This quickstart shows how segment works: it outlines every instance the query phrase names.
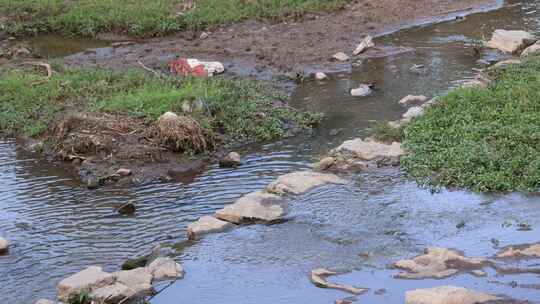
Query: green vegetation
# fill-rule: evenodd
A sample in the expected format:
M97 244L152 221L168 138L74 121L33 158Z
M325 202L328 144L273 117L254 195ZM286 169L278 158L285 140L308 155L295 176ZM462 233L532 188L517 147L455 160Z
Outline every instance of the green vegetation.
M259 82L247 80L228 80L220 78L170 78L160 79L152 75L138 71L120 73L101 70L73 70L57 68L53 77L47 80L37 72L25 70L15 70L0 76L0 132L33 136L41 134L50 127L53 121L69 111L83 112L87 111L112 113L129 115L153 121L166 111L182 113L182 106L185 102L201 104L200 109L190 114L202 126L207 134L223 133L230 138L243 141L274 139L286 135L290 126L306 127L317 122L319 116L298 111L282 105L282 101L285 97L278 92Z
M408 152L402 163L408 174L422 185L436 186L452 186L471 189L475 191L503 192L512 191L537 191L540 185L540 59L536 58L519 65L513 65L491 72L491 77L495 81L487 88L458 88L442 98L440 102L429 108L423 116L411 122L405 129L405 147Z
M138 36L152 36L163 35L186 29L200 29L210 26L240 21L249 18L281 19L293 17L311 12L333 10L341 8L348 0L197 0L192 8L185 0L75 0L71 1L59 0L0 0L0 14L7 17L7 24L3 25L5 31L15 34L29 34L41 32L57 32L76 35L91 36L104 32L113 32Z

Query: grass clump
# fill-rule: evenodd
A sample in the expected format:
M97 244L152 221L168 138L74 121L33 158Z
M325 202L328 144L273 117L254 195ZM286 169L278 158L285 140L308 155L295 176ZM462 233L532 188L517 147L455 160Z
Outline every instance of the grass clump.
M442 97L438 103L429 108L423 116L412 121L405 129L405 147L408 153L403 159L402 163L408 174L420 184L437 187L444 186L452 186L485 192L537 191L540 184L540 59L536 58L522 64L509 66L491 73L495 81L487 88L459 88Z
M87 70L57 69L57 73L47 81L37 72L22 70L7 72L0 76L0 132L16 135L37 136L51 128L54 121L70 112L110 113L135 117L152 122L156 121L159 116L168 111L182 113L184 103L196 101L200 107L186 115L202 128L206 135L224 134L226 139L242 141L268 140L278 138L287 134L291 126L306 127L318 122L318 115L294 110L282 105L283 95L262 83L249 80L230 80L219 78L187 78L183 79L171 78L160 79L146 73L134 70L123 73L101 70Z
M401 142L404 137L404 129L402 126L398 126L394 127L389 122L383 121L385 122L380 122L375 125L374 132L374 138L379 141L387 143L397 142Z
M94 36L99 33L108 32L113 32L138 36L151 36L164 35L177 31L187 29L200 29L210 26L240 21L249 18L280 19L312 12L334 10L343 6L349 0L255 0L251 1L239 0L202 0L194 1L194 5L187 5L193 1L175 0L76 0L72 1L56 0L0 0L0 13L7 17L8 22L4 25L2 30L15 34L33 34L41 32L58 32L86 36Z

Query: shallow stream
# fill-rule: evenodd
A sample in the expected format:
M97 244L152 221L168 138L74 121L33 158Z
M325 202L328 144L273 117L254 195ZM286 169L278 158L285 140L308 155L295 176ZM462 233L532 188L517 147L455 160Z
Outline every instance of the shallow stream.
M536 33L540 32L540 1L513 2L498 10L472 15L464 19L404 30L376 39L377 44L409 47L412 51L384 58L366 59L350 73L332 74L327 81L304 83L293 94L293 106L325 113L326 117L322 127L310 134L274 143L247 147L243 152L245 163L237 169L223 169L213 166L189 183L157 183L134 187L111 187L90 191L77 183L62 168L21 149L14 142L0 141L0 233L14 243L9 255L0 256L0 291L3 303L29 303L41 297L54 298L56 285L59 280L90 265L100 265L110 271L116 271L125 259L149 252L156 245L163 242L176 243L184 241L186 226L200 216L213 213L245 193L261 189L280 174L307 168L314 160L347 139L369 135L376 121L397 119L406 110L396 102L407 94L435 96L473 77L480 58L491 59L493 54L476 55L472 48L473 41L489 36L495 28L526 29ZM394 272L386 267L395 260L416 255L429 245L462 249L467 255L492 256L499 246L540 241L540 196L513 194L499 196L458 191L431 192L405 180L398 168L383 168L351 176L348 185L327 186L291 199L288 221L280 225L243 227L227 233L212 235L179 251L177 258L183 264L187 274L151 300L153 304L191 303L240 303L251 304L330 303L350 295L340 291L316 288L309 280L308 273L315 268L324 267L353 272L334 278L338 281L371 288L370 292L359 297L359 303L402 303L405 290L451 284L540 303L540 289L518 284L539 284L538 276L529 275L499 276L490 270L488 277L478 278L467 274L440 281L431 280L413 281L391 279ZM378 91L369 98L353 98L347 91L362 82L375 82ZM132 200L138 207L135 217L117 216L113 207ZM518 231L519 223L530 224L532 231ZM410 71L412 65L424 65L420 71ZM385 288L385 294L375 295L374 290Z

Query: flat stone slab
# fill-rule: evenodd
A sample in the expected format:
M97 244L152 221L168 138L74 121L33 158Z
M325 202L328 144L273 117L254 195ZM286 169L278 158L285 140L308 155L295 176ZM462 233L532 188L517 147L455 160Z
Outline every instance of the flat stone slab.
M115 281L114 275L103 271L101 267L91 266L86 269L69 277L62 280L58 285L58 299L64 302L69 302L70 297L78 295L80 292L85 291L87 292L98 288L113 284Z
M200 237L206 234L222 232L235 226L234 224L218 219L212 216L203 216L195 222L191 223L188 227L187 232L188 238L192 240Z
M354 287L350 285L333 283L330 282L326 279L330 276L337 275L340 273L321 268L310 271L310 278L312 283L321 288L327 288L340 290L354 294L359 295L369 290L365 288Z
M486 44L490 48L498 49L507 53L516 53L524 49L528 46L536 42L535 36L525 31L517 30L507 30L497 29L493 34L492 39Z
M491 295L460 287L450 286L442 286L438 287L425 289L419 289L406 292L406 298L405 303L408 304L473 304L484 303L490 301L494 301L501 300L501 298Z
M247 223L255 221L270 222L281 219L285 215L285 211L282 198L274 194L263 192L252 192L240 198L233 203L216 212L215 217L221 220L236 224Z
M112 274L115 276L117 282L122 284L132 289L137 294L151 294L153 291L152 283L153 277L146 269L142 268L137 268L132 270L127 270L119 271Z
M469 272L481 269L489 263L487 259L481 258L474 258L466 257L462 254L456 251L443 248L438 248L435 247L426 249L425 253L412 259L401 260L393 264L398 268L406 270L408 272L401 272L395 275L396 278L407 279L424 279L429 278L440 279L449 277L454 275L461 271L465 271Z
M380 143L375 141L363 140L359 138L347 141L346 141L336 149L337 152L346 153L350 153L355 157L364 160L373 160L379 158L398 158L404 154L404 152L401 148L401 144L397 142L393 142L392 144L388 144Z
M333 174L310 171L302 171L291 173L281 176L275 181L270 184L266 189L267 192L278 194L284 194L289 193L298 195L305 193L317 187L327 184L345 184L346 181Z

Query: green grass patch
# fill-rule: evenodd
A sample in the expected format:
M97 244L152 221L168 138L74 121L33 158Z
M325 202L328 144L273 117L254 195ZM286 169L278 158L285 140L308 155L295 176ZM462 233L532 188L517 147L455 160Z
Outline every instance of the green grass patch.
M41 134L48 129L56 118L69 111L91 111L130 115L153 121L166 111L182 113L182 104L195 101L201 105L200 109L191 114L209 134L219 132L236 141L251 141L275 139L286 135L292 126L299 127L308 127L318 122L318 115L297 111L281 105L287 97L263 83L249 80L231 80L220 78L187 78L181 79L173 78L159 79L150 74L134 70L124 73L120 73L101 70L59 70L49 81L44 81L44 77L36 72L19 70L5 73L0 78L0 131L14 135L36 136Z
M421 185L436 187L447 186L463 188L485 192L537 191L540 185L540 59L532 59L522 64L509 66L491 73L495 81L487 88L459 88L442 97L440 102L429 108L423 116L412 121L405 129L405 147L408 153L401 162L409 175Z
M195 1L195 7L182 14L183 0L74 0L70 1L60 0L0 0L0 13L8 19L7 23L3 25L5 31L15 34L33 34L41 32L57 32L76 35L91 36L104 32L113 32L138 36L153 36L164 35L174 32L187 29L202 29L210 26L241 21L249 18L280 19L297 16L311 12L335 10L344 6L350 0L256 0L252 1L238 0L201 0Z

